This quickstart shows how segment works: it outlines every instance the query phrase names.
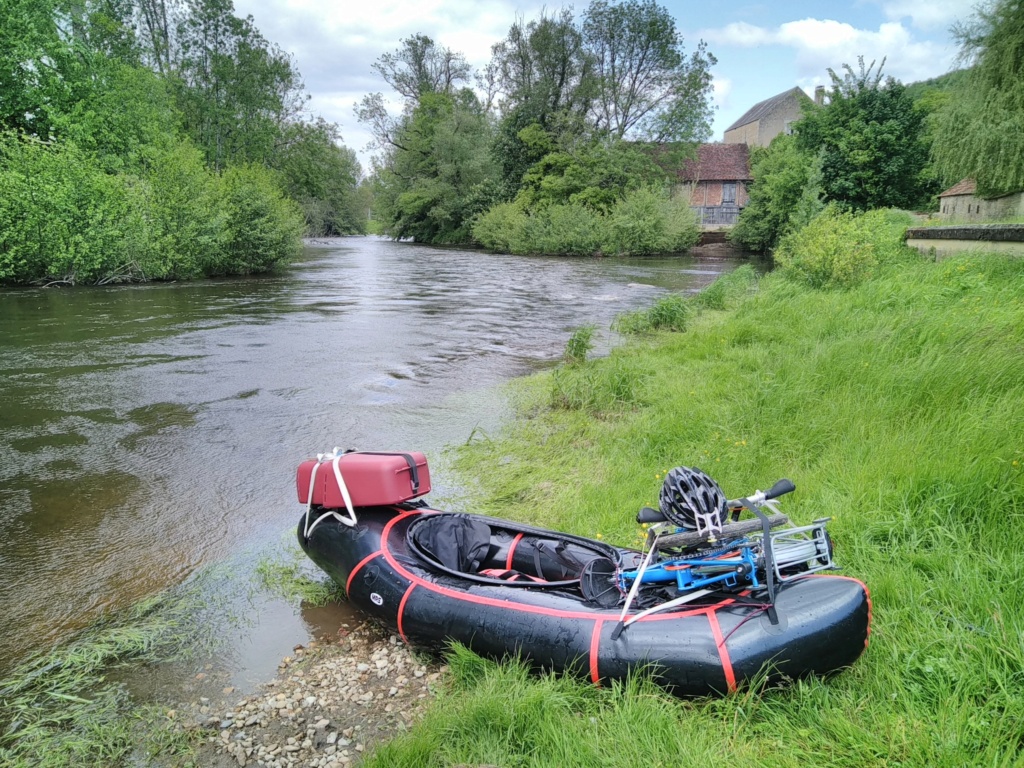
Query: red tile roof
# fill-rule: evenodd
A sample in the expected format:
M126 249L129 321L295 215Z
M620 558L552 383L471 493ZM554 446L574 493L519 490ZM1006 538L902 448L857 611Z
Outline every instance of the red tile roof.
M976 194L976 182L972 179L964 179L938 195L940 198L948 196Z
M696 159L687 161L679 171L679 178L683 181L748 181L752 179L749 168L749 147L745 144L733 144L712 143L699 145Z

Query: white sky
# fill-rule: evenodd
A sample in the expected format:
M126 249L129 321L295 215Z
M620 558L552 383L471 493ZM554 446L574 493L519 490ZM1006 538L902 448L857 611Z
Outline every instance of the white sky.
M827 68L840 69L845 62L856 68L858 55L868 63L886 58L884 73L908 83L941 75L953 67L958 50L949 32L951 26L972 16L973 0L852 0L843 4L816 0L740 0L734 5L693 0L661 0L675 17L689 53L702 38L719 61L713 69L716 109L712 140L721 140L724 129L757 102L798 85L811 94L816 84L829 84ZM396 50L402 39L416 33L426 34L440 44L463 53L474 67L481 68L490 58L490 46L504 37L518 15L528 20L560 7L556 4L510 0L378 0L374 2L311 0L235 0L236 15L252 15L263 36L293 54L312 99L310 110L340 125L345 144L358 152L365 171L369 167L368 134L355 119L352 106L368 92L388 92L387 86L370 67L381 54ZM573 11L579 19L589 2L575 2Z

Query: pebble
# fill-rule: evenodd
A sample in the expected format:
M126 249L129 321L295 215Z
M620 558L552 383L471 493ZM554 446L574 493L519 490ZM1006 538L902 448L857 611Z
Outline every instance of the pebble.
M204 696L192 705L192 717L175 718L179 727L203 728L212 738L200 744L199 764L222 764L203 751L222 755L242 766L316 766L320 768L347 768L362 759L363 754L407 728L433 696L432 689L448 668L431 664L426 666L394 635L386 635L369 623L340 628L337 643L321 642L295 646L293 656L285 657L278 668L278 675L254 693L238 701L217 703ZM235 694L235 687L224 686L223 695Z

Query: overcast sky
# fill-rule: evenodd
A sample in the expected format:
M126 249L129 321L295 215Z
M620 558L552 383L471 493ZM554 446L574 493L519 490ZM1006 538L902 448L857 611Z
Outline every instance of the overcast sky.
M974 0L853 0L843 3L815 0L764 0L731 4L698 0L669 0L661 2L674 16L689 53L702 38L719 61L713 69L716 108L712 140L721 141L725 129L755 103L798 85L812 95L815 85L829 83L827 68L840 69L845 62L856 67L858 55L867 61L886 59L884 73L908 83L941 75L952 68L958 50L949 32L951 25L971 17ZM557 2L541 3L512 0L375 0L371 2L324 0L234 0L238 16L252 15L263 36L293 54L312 100L310 110L341 126L344 143L358 152L365 171L369 167L368 134L355 119L352 106L368 92L388 92L387 86L370 66L382 54L397 49L401 40L415 33L426 34L441 45L463 53L474 67L481 68L490 58L490 46L506 36L517 15L529 20L560 7ZM572 4L578 19L589 3L584 0Z

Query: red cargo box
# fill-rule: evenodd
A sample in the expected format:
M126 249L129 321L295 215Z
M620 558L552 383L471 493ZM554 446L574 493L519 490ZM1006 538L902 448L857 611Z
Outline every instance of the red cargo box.
M297 491L299 501L304 504L309 502L310 479L316 466L312 503L330 509L345 509L346 504L337 479L336 470L340 472L354 508L395 504L424 495L430 491L430 475L425 455L419 452L405 453L375 453L351 452L337 456L328 456L321 461L309 460L300 464L297 473Z

